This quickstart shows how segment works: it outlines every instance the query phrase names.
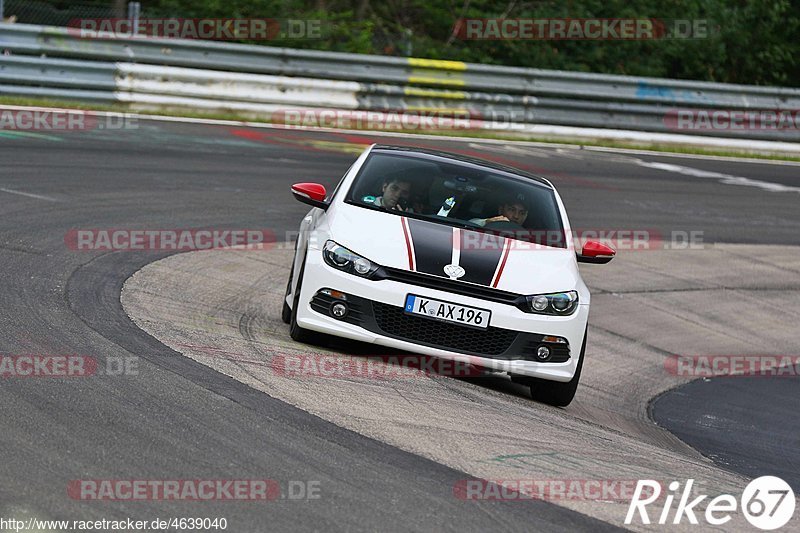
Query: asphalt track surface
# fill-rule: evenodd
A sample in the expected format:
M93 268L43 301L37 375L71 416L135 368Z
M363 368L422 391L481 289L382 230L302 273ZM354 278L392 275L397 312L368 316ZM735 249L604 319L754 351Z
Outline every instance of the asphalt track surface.
M452 485L465 474L332 424L180 356L137 328L122 311L118 295L128 276L167 254L138 252L76 252L65 247L64 234L72 228L190 228L203 227L268 228L280 236L294 230L306 209L290 199L289 183L316 180L332 188L363 146L377 139L367 136L140 121L138 129L112 132L0 135L0 192L3 304L0 308L0 353L85 354L100 359L133 356L139 358L139 375L64 379L6 379L0 385L2 404L0 514L76 519L126 517L227 516L233 531L259 530L268 519L271 528L319 529L333 525L350 530L400 529L411 530L498 528L512 530L594 530L613 526L543 502L463 502L453 497ZM486 157L547 175L557 184L576 228L648 228L666 235L673 231L702 231L705 243L719 242L799 245L798 192L770 192L758 184L743 184L737 177L798 188L798 166L592 152L573 149L511 147L415 139L398 144L421 144ZM124 479L257 478L323 481L325 498L309 502L273 502L266 507L248 502L88 502L69 499L65 490L71 479ZM721 403L732 393L752 408L739 410L740 417L756 417L778 403L789 416L774 417L789 437L799 435L797 379L784 378L791 395L762 378L736 390L716 379L708 383L707 397ZM663 416L677 435L712 457L735 448L762 450L773 444L768 433L734 431L722 442L692 425L709 406L693 400L692 384L677 391L689 397L672 408L688 413L685 418ZM783 475L799 464L796 444L763 464ZM653 167L652 163L683 166L721 175L695 175ZM749 475L758 474L731 462L729 467Z

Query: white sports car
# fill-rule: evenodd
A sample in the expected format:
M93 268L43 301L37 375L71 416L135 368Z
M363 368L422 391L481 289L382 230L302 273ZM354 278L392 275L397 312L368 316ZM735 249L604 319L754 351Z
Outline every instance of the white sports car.
M330 196L322 185L311 183L294 184L291 191L298 200L314 207L302 221L282 314L294 340L311 343L322 333L466 363L493 371L507 372L514 380L530 385L533 399L564 407L572 401L580 378L585 350L590 294L579 273L577 262L608 263L616 252L599 242L588 241L577 254L565 208L553 185L546 179L490 162L424 149L372 145L356 160Z

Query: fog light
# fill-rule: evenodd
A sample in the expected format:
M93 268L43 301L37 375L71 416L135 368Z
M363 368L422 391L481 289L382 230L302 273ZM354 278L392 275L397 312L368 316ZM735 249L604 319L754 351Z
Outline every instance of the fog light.
M539 346L536 353L536 357L541 361L547 361L551 355L550 348L546 346Z
M331 305L330 311L332 316L339 319L345 317L348 311L346 304L340 302L336 302Z

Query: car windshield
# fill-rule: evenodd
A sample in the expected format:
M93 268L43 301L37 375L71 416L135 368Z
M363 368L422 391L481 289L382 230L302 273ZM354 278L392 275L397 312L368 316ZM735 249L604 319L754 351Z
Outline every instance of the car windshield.
M553 190L547 185L531 178L470 162L459 161L424 153L392 153L388 151L373 150L351 186L345 202L367 208L384 210L393 214L404 215L555 247L566 248L561 218Z

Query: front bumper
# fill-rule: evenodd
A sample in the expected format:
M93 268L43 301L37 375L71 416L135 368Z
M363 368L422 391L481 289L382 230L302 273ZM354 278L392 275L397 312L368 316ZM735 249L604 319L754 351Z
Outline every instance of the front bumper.
M310 249L307 258L297 314L297 324L307 329L420 354L434 356L510 373L559 381L569 381L575 373L588 319L589 305L581 304L571 316L549 316L526 313L512 305L391 280L373 281L341 272L325 264L320 253ZM410 293L492 311L489 330L480 330L403 314L404 297ZM355 311L344 319L333 318L315 296L323 288L335 289L351 296ZM540 342L543 335L563 337L568 340L570 355L554 354L553 362L539 362L526 359Z

